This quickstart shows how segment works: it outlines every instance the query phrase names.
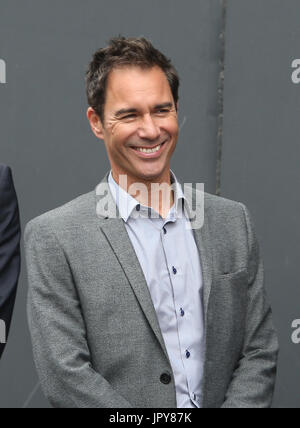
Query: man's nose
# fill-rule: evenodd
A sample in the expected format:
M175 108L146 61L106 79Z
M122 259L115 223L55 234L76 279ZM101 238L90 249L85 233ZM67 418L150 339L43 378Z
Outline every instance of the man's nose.
M143 117L139 127L138 132L139 137L144 139L155 140L159 138L160 134L160 130L150 114L147 115Z

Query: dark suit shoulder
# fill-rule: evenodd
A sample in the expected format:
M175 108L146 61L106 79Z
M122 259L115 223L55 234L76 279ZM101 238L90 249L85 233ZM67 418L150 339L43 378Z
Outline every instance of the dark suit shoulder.
M10 185L12 181L12 174L11 169L9 166L2 164L0 164L0 189L5 186Z
M2 171L9 170L10 170L10 167L4 164L0 163L0 174Z
M1 207L0 217L8 213L15 212L17 209L17 198L13 181L12 173L10 167L0 164L0 209Z

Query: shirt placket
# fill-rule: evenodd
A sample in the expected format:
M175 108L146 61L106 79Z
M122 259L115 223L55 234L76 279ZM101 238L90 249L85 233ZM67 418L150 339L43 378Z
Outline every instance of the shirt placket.
M182 366L185 374L187 393L195 407L199 407L198 398L191 388L189 364L193 364L193 359L195 356L189 342L189 325L191 325L190 319L190 310L188 302L188 299L185 298L186 294L186 281L185 274L183 271L183 265L180 264L180 259L174 250L174 252L171 250L176 248L176 243L168 242L171 236L171 231L172 223L167 225L168 221L167 219L163 226L162 235L162 244L168 268L172 290L174 309L176 320L178 340L180 351Z

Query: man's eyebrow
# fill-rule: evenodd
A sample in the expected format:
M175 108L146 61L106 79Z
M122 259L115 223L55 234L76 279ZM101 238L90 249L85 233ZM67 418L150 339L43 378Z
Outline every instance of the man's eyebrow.
M121 109L116 112L115 112L114 116L117 117L119 117L125 114L134 113L138 112L137 111L137 109L133 108L124 109L126 108L122 109Z
M173 106L174 105L170 102L166 102L166 103L156 105L154 108L156 110L167 108L172 108Z
M116 112L115 112L114 116L117 117L117 118L127 114L137 113L139 111L135 108L127 108L129 109L124 108L122 109L121 109ZM173 106L174 105L170 102L165 102L167 103L158 104L154 106L154 110L157 110L167 108L172 108Z

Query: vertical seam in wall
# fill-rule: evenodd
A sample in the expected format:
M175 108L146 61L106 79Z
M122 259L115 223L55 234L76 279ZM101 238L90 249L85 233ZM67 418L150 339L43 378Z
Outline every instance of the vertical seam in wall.
M218 92L218 117L217 124L218 122L217 141L217 151L216 174L216 195L221 196L221 178L222 156L223 134L223 128L224 106L224 89L225 67L225 42L226 20L227 4L227 0L220 0L220 4L222 16L221 21L221 31L219 35L220 48L219 67Z

